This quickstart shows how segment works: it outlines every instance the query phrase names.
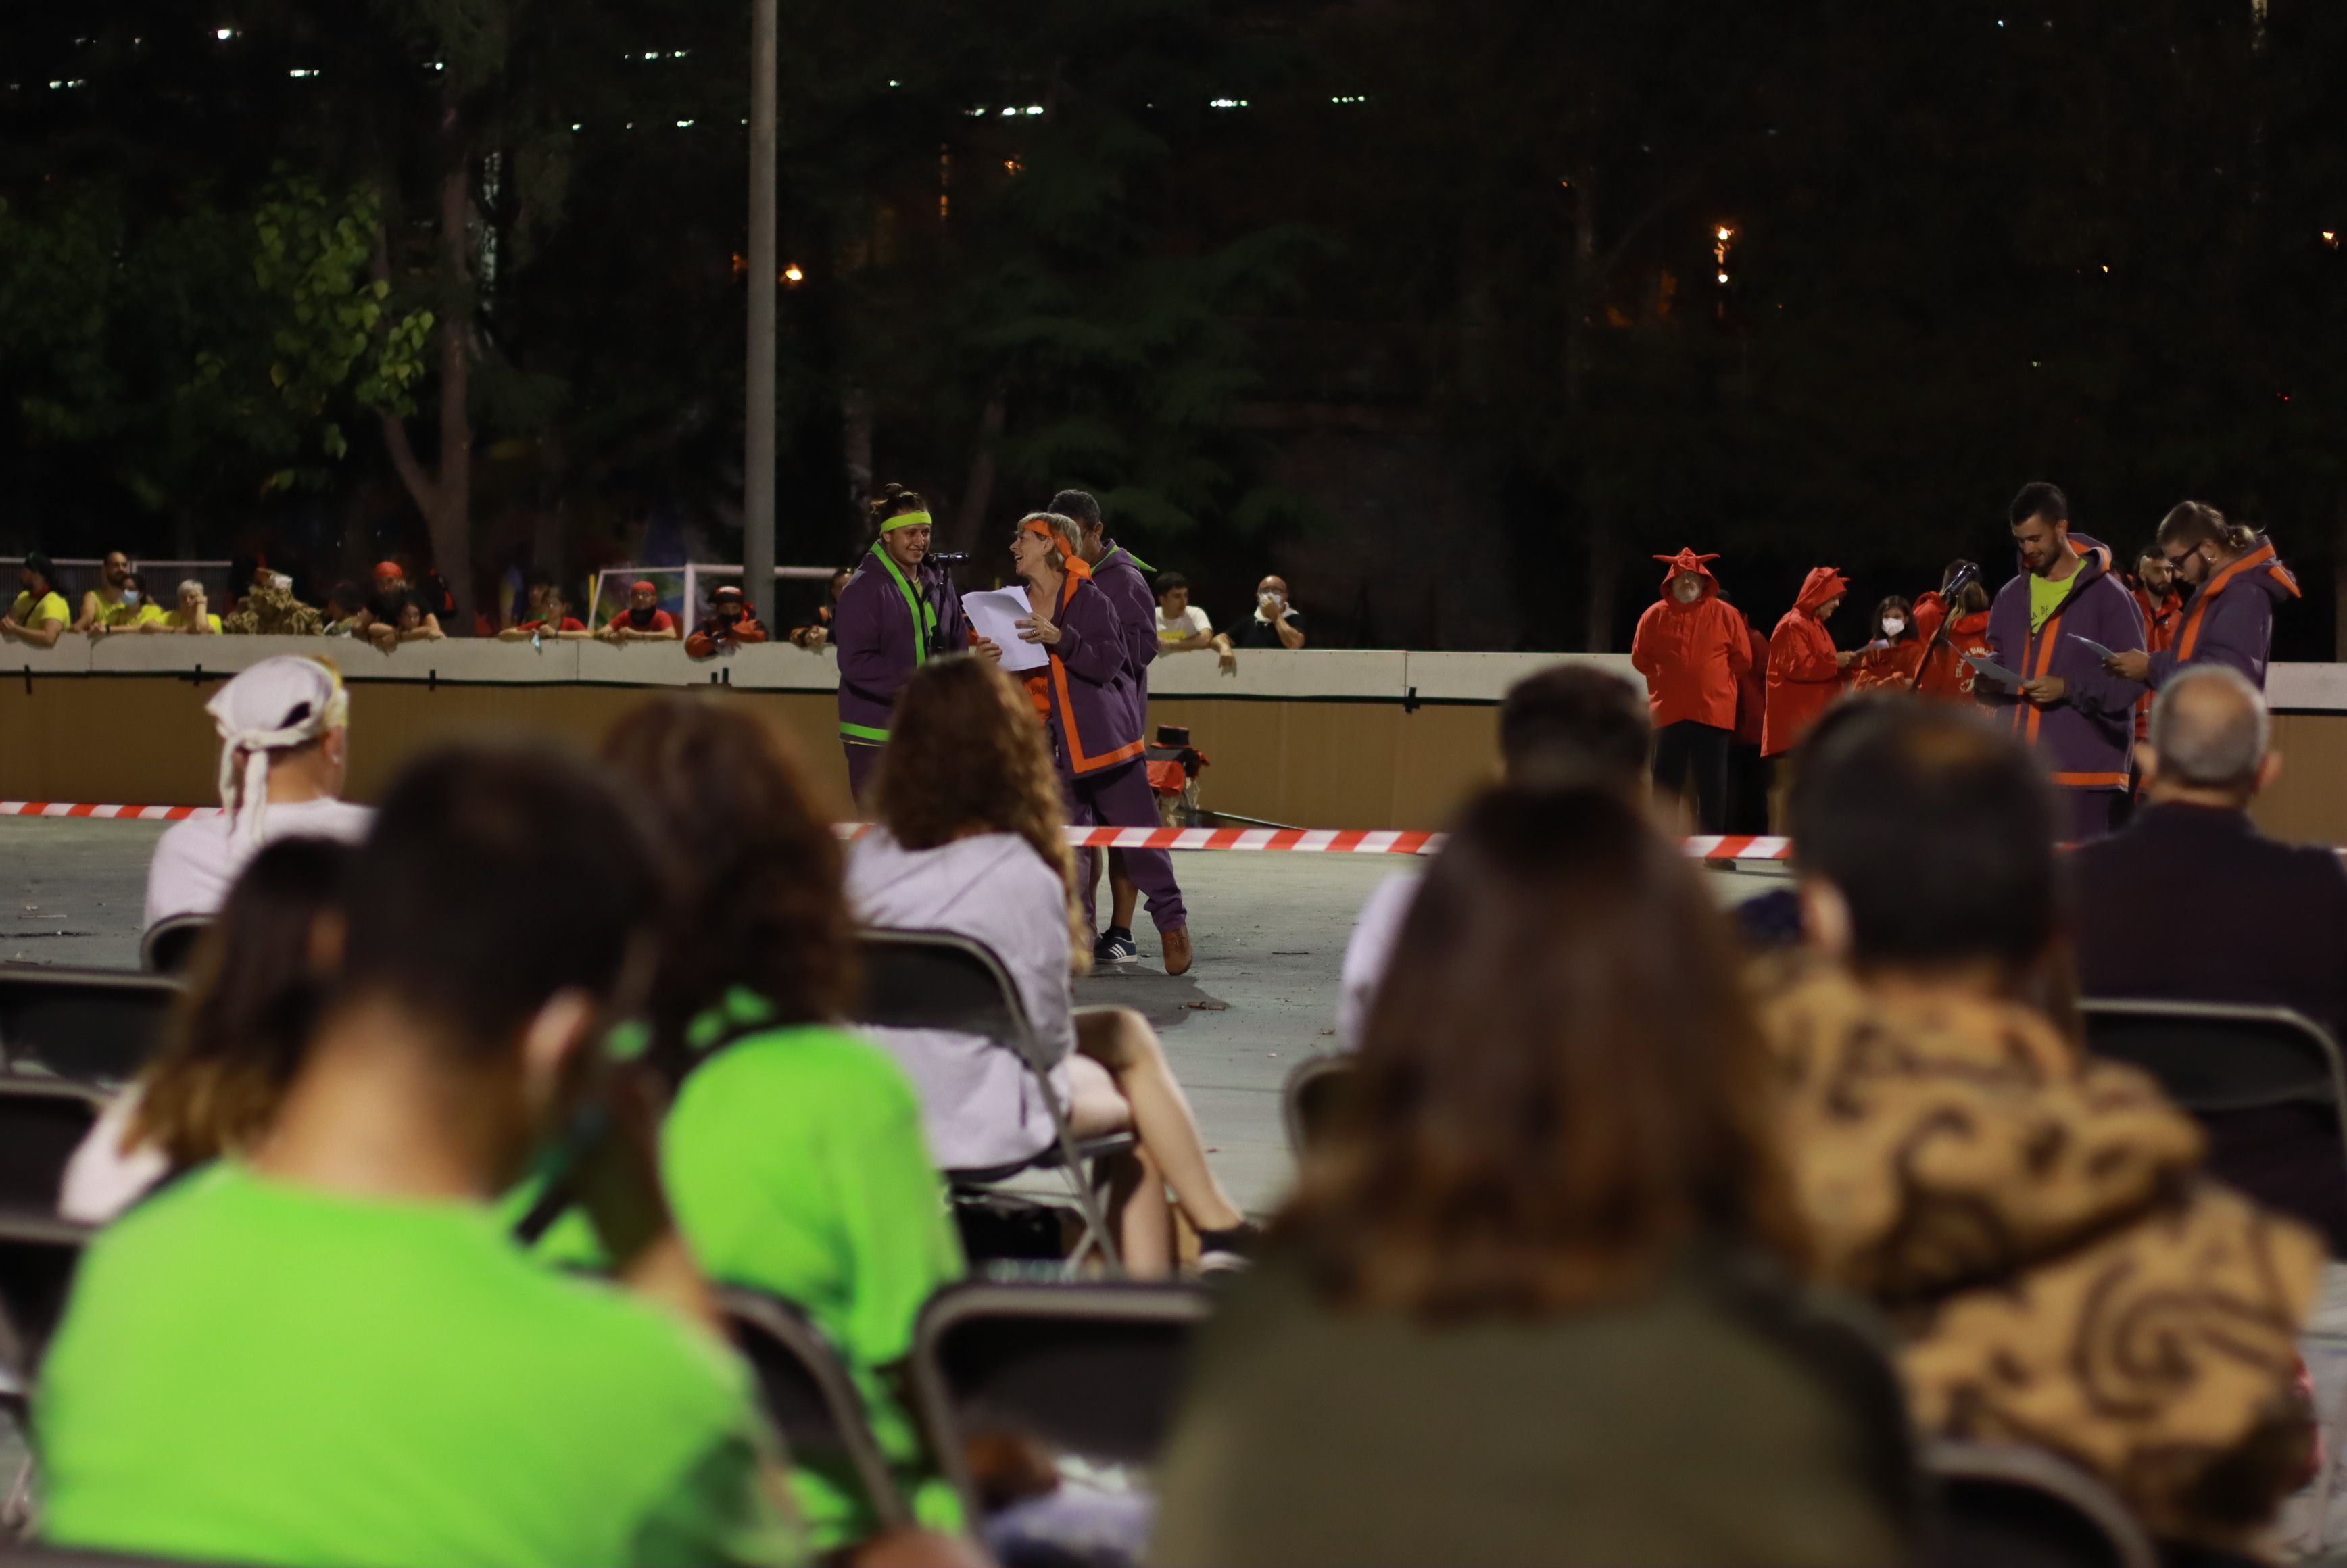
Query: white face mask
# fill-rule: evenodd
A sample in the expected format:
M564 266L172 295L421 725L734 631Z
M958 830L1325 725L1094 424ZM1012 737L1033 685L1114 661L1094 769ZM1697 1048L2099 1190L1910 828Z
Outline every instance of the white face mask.
M1905 630L1906 623L1904 620L1896 616L1886 618L1882 623L1883 632L1889 636L1895 637Z

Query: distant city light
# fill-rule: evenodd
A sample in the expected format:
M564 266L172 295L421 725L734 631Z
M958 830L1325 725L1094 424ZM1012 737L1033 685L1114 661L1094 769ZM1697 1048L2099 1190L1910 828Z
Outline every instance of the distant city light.
M2320 238L2325 246L2333 249L2339 248L2340 239L2338 232L2332 230L2321 231Z
M215 30L215 38L223 42L230 39L234 36L233 29L222 27Z
M1721 284L1727 284L1730 280L1727 272L1721 271L1717 273L1717 282Z
M583 129L583 126L579 123L573 123L569 128L574 132L578 132Z
M1368 101L1367 96L1333 96L1330 100L1331 104L1347 105L1362 104Z
M2102 264L2101 269L2103 273L2107 274L2110 271L2108 264Z
M301 68L297 67L289 69L289 77L295 78L313 77L319 76L323 73L315 68Z
M805 274L801 267L795 263L791 263L784 270L783 278L788 284L795 285L804 282Z
M1736 232L1732 224L1723 223L1716 224L1714 253L1717 266L1716 276L1717 282L1723 287L1729 283L1728 255ZM1725 304L1723 300L1721 309L1724 313Z
M1224 97L1210 100L1209 108L1219 109L1229 109L1248 107L1248 101Z
M1044 106L1039 105L1029 105L1021 111L1028 116L1039 116L1044 113Z
M1722 226L1716 229L1716 238L1721 241L1727 241L1731 238L1733 231L1728 227Z

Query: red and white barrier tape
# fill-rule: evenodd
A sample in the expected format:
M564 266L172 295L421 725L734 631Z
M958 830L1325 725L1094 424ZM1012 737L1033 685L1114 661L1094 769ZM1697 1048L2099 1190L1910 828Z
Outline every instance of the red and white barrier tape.
M1289 828L1207 828L1069 827L1065 832L1071 847L1353 854L1427 855L1440 848L1443 835L1435 832L1386 830L1311 830ZM106 804L0 801L0 815L174 822L218 815L220 807ZM1705 835L1683 840L1684 852L1691 857L1778 860L1789 857L1789 841L1781 837ZM838 824L841 837L853 839L866 830L868 824Z

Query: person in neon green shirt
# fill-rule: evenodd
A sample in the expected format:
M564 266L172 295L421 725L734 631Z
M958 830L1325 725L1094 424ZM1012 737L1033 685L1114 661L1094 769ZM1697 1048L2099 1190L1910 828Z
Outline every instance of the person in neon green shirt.
M66 600L55 589L55 567L47 556L36 552L26 555L20 566L20 590L5 616L0 616L0 641L15 641L43 648L52 648L68 626L71 613Z
M642 835L608 785L558 760L480 749L446 751L415 764L394 787L355 868L335 995L278 1112L270 1139L249 1157L202 1168L118 1220L91 1245L36 1394L45 1540L59 1547L263 1564L500 1568L798 1563L805 1550L745 1368L720 1341L707 1296L669 1220L653 1168L649 1115L595 1044L648 947L661 883ZM574 1168L622 1288L553 1274L512 1247L487 1202L551 1146ZM446 900L437 868L462 864L490 886L553 886L590 856L600 874L518 926L494 900Z
M666 864L683 877L653 991L651 1058L680 1086L661 1133L662 1179L697 1265L712 1279L780 1296L799 1306L833 1341L862 1391L876 1435L924 1526L953 1531L964 1522L952 1491L938 1477L897 1384L921 1305L965 1269L943 1183L928 1156L917 1090L886 1050L830 1023L851 1003L852 948L837 842L779 735L749 713L679 697L641 706L612 728L604 761L650 810ZM853 1478L799 1466L795 1490L815 1546L829 1551L868 1536L876 1522Z

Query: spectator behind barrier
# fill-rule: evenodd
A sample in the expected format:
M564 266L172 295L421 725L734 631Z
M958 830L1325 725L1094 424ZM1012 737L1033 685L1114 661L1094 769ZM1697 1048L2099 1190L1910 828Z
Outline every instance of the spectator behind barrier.
M103 620L90 629L89 635L97 636L145 631L150 626L160 627L167 613L152 600L140 574L131 571L123 574L119 592L119 602L108 614L108 619Z
M1504 774L1512 784L1551 788L1587 786L1615 789L1635 799L1642 788L1653 733L1646 697L1628 682L1595 665L1559 663L1520 680L1509 689L1500 708L1499 729ZM1378 886L1358 917L1343 958L1336 1032L1339 1049L1357 1048L1421 876L1415 868L1392 875Z
M787 639L791 643L811 651L819 651L828 644L832 635L836 606L844 590L855 574L852 569L842 569L834 572L828 580L823 603L816 608L813 623L791 629Z
M238 876L211 928L200 940L189 988L174 1006L159 1053L128 1089L115 1098L75 1153L65 1173L59 1212L67 1218L91 1224L108 1223L159 1180L225 1155L249 1153L264 1139L316 1019L325 982L321 917L339 918L352 846L323 837L282 838L259 852Z
M222 740L218 781L222 810L218 815L189 818L169 828L158 842L146 885L145 922L148 926L172 916L210 913L220 906L244 863L268 841L282 837L324 836L354 843L366 835L374 815L366 808L339 800L347 764L348 698L336 670L321 660L281 655L254 664L228 682L205 707Z
M1646 1563L1878 1564L1905 1560L1911 1465L1896 1381L1867 1337L1804 1300L1785 1267L1803 1258L1801 1227L1769 1120L1768 1066L1721 919L1695 871L1647 821L1629 781L1558 793L1506 785L1475 803L1429 872L1326 1143L1311 1153L1265 1253L1207 1329L1165 1460L1153 1562L1223 1564Z
M661 1134L661 1164L681 1227L700 1265L712 1278L779 1295L802 1306L841 1351L862 1391L876 1435L926 1524L954 1530L961 1521L951 1490L936 1480L898 1388L920 1306L964 1269L940 1181L922 1137L918 1095L895 1060L838 1022L856 999L856 971L836 839L784 738L748 712L674 696L639 706L612 729L602 753L608 771L650 809L661 857L678 880L652 991L653 1059L679 1086ZM817 1549L830 1551L869 1536L876 1523L853 1475L801 1467L794 1481Z
M365 599L355 583L339 582L329 593L323 613L328 635L347 636L358 631L360 619L366 608Z
M1814 732L1792 792L1793 827L1809 939L1821 960L1764 1006L1763 1025L1777 1052L1783 1136L1824 1279L1893 1308L1918 1424L1933 1434L2047 1446L2100 1476L2163 1541L2208 1552L2248 1553L2276 1504L2305 1472L2309 1433L2293 1399L2297 1330L2313 1297L2322 1251L2313 1235L2223 1187L2197 1181L2204 1139L2149 1078L2129 1066L2086 1057L2045 1010L2065 992L2055 859L2055 801L2034 758L1973 713L1942 705L1885 698ZM2145 1354L2147 1318L2157 1320L2157 1353Z
M56 569L47 555L36 551L27 555L21 563L19 576L20 590L6 615L0 615L0 641L14 641L42 648L53 648L70 622L72 613L63 595L55 589Z
M590 635L583 622L574 617L560 585L549 581L532 589L531 618L502 630L497 635L503 641L529 641L541 639L582 641Z
M1303 617L1293 607L1287 586L1282 577L1266 575L1258 584L1252 616L1242 620L1232 641L1236 648L1300 650L1307 644Z
M176 607L156 621L141 621L138 629L144 632L162 632L199 635L220 634L223 629L220 616L210 610L207 590L201 581L191 578L178 584Z
M395 784L355 865L339 982L262 1148L200 1171L118 1221L89 1245L36 1397L46 1539L60 1547L256 1563L782 1563L799 1557L744 1369L719 1348L698 1282L670 1225L652 1164L646 1102L601 1048L611 1018L632 1009L660 915L658 869L635 822L610 786L572 762L503 750L450 749L419 759ZM576 1166L626 1289L561 1276L528 1259L495 1226L487 1202L538 1161ZM497 899L446 897L452 865L495 887L566 888L521 922Z
M137 597L126 597L126 587L132 571L128 556L120 550L109 550L101 560L99 585L83 595L80 612L75 619L69 630L87 633L110 630L118 625L133 623L138 619L139 600Z
M313 636L322 634L325 627L319 610L300 601L294 595L292 578L262 566L257 571L245 599L222 620L223 630L231 634Z
M2262 835L2249 815L2250 804L2280 772L2282 757L2269 747L2270 720L2258 690L2229 664L2193 664L2178 671L2153 702L2149 746L2139 753L2148 795L2129 826L2065 858L2077 898L2076 946L2082 990L2088 996L2270 1005L2294 1009L2345 1040L2347 1032L2347 868L2328 846L2283 845ZM2296 1104L2201 1116L2212 1142L2211 1169L2262 1203L2322 1228L2333 1257L2347 1256L2347 1191L2342 1191L2337 1115L2328 1105ZM2147 938L2151 913L2176 907L2188 898L2193 938L2186 951Z
M733 651L744 644L762 644L769 640L765 630L753 613L740 587L719 587L712 595L712 614L699 622L686 641L687 655L698 661Z
M1193 1114L1147 1020L1125 1008L1072 1009L1071 977L1091 949L1072 902L1078 886L1057 774L1031 706L1012 681L984 658L952 656L923 665L900 694L872 797L878 825L851 848L847 888L858 920L879 927L953 931L988 945L1014 977L1040 1045L1058 1059L1050 1077L1079 1139L1131 1130L1140 1138L1137 1153L1111 1163L1110 1210L1127 1271L1143 1278L1170 1274L1176 1253L1166 1188L1199 1234L1207 1263L1225 1263L1249 1245L1252 1231L1208 1166ZM1048 1110L1034 1102L1035 1082L1006 1049L976 1037L936 1030L876 1030L919 1085L931 1145L948 1168L986 1167L1028 1159L1053 1139Z
M1237 665L1230 637L1215 631L1204 610L1192 601L1190 582L1180 572L1160 572L1152 583L1157 601L1155 622L1161 654L1212 649L1219 654L1219 668L1223 673L1235 673Z
M617 611L596 636L614 643L633 641L677 641L680 635L673 615L658 606L659 591L656 584L648 579L635 580L630 586L628 606Z

